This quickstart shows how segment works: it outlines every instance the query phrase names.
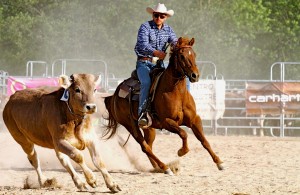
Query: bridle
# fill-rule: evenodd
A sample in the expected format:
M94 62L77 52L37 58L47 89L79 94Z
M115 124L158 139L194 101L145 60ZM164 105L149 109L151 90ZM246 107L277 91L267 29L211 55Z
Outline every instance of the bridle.
M188 75L186 71L184 70L185 64L184 62L183 64L181 59L180 61L178 54L179 56L178 52L179 53L178 51L182 49L188 48L192 48L192 46L188 45L183 45L185 46L175 47L173 51L174 55L174 59L175 67L177 67L178 63L181 70L180 73L180 77L179 75L178 79L182 79L186 77L187 76L188 78Z

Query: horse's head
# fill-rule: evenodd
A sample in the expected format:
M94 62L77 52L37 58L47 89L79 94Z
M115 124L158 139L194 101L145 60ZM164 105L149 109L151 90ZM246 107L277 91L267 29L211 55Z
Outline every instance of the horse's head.
M195 52L193 51L192 47L194 43L194 38L190 39L181 37L178 40L177 44L172 48L171 52L172 52L170 60L172 60L175 64L175 68L182 76L186 76L189 78L190 82L196 82L199 80L200 74L195 60L196 56Z

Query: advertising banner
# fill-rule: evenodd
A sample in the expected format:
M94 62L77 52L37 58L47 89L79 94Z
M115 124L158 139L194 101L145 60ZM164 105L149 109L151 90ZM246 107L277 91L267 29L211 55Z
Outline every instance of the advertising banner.
M299 113L300 109L300 82L248 82L246 88L246 108L247 114L283 114L281 113L290 114Z
M7 95L9 96L16 92L16 91L28 88L34 88L44 86L57 86L59 85L58 80L58 78L35 78L17 77L9 76L7 82Z
M190 84L190 92L195 100L197 112L200 116L203 120L204 119L208 120L217 119L223 116L225 109L225 81L223 80L200 80L199 82L193 83Z

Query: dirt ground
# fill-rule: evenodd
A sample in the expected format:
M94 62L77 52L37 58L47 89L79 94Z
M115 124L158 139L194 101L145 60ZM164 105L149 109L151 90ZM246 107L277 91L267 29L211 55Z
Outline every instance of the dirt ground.
M243 195L248 194L300 194L300 138L251 137L237 136L207 136L212 148L224 162L225 170L219 171L207 152L193 134L189 134L189 140L190 152L181 158L177 157L177 151L181 145L181 139L176 135L170 135L158 134L154 146L154 152L164 163L175 162L179 170L177 174L173 176L166 175L162 173L155 173L151 171L151 165L148 160L134 140L130 138L125 151L117 143L121 140L117 137L109 141L99 140L99 147L101 147L102 156L110 173L122 189L118 194L142 195L149 194L168 194L172 195L193 194ZM99 186L95 188L91 188L85 192L78 192L70 176L60 164L52 150L37 147L44 173L49 178L56 178L59 188L39 188L35 171L33 170L20 146L15 142L7 131L0 129L0 194L29 194L33 195L42 194L52 195L73 194L106 194L111 193L106 187L100 172L95 171ZM84 152L89 166L94 169L87 152ZM25 178L31 189L24 189ZM127 139L127 133L120 133L123 139ZM83 176L80 170L76 165L76 169Z

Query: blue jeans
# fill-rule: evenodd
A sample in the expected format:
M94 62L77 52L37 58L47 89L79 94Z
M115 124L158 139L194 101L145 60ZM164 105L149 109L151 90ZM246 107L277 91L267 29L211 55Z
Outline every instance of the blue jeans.
M149 74L151 70L152 70L155 68L155 64L154 64L149 61L137 61L136 66L137 73L139 80L141 84L140 88L139 104L138 111L138 115L140 115L145 108L146 110L147 97L148 99L149 92L151 85L151 79Z

